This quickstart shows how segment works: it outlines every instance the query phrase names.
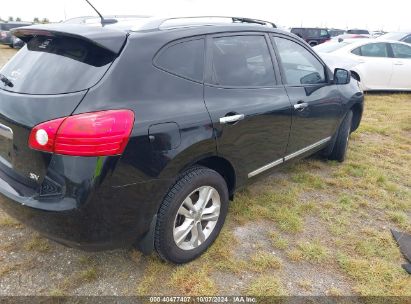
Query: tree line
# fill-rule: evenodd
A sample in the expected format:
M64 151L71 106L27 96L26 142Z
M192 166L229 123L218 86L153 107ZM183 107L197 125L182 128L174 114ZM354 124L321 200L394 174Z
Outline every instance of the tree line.
M0 22L14 22L12 21L20 22L23 20L19 17L14 18L14 17L11 16L4 20L0 17ZM35 17L32 22L35 23L44 23L42 24L48 23L50 22L48 18L43 18L41 19L37 17Z

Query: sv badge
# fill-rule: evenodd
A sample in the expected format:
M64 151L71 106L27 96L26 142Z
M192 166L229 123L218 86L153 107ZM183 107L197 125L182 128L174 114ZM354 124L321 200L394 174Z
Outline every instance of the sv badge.
M29 174L30 178L31 179L37 181L39 180L39 175L33 174L35 173L31 173Z

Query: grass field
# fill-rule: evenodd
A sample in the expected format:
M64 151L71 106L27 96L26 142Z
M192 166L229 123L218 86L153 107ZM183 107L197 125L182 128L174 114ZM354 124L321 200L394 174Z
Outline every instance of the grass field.
M225 228L217 241L205 255L188 265L176 266L164 263L153 254L147 257L134 250L129 249L100 253L87 253L65 247L46 240L0 211L0 295L61 295L68 294L91 295L151 295L155 294L192 295L271 295L411 295L411 277L400 267L404 260L390 234L390 228L411 232L411 94L399 94L381 95L366 95L364 118L359 130L352 135L347 160L342 164L312 158L295 163L239 193L231 205ZM0 60L6 61L11 51L0 47Z

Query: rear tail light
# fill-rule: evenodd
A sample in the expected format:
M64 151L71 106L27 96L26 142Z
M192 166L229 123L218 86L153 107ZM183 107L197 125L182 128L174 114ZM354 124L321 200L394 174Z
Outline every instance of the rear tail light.
M134 123L134 113L129 110L110 110L105 111L80 114L45 122L38 125L33 128L29 137L29 144L30 148L37 150L59 154L77 156L105 156L122 154L128 142Z

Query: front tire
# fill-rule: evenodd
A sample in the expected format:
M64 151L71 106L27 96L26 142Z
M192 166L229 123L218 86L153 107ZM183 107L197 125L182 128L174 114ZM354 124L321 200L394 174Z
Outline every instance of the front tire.
M334 146L331 152L328 157L328 159L337 161L342 162L345 160L347 150L349 142L349 138L351 131L352 120L353 116L353 112L350 110L346 115L335 136L336 136Z
M193 260L205 252L216 239L223 226L228 210L229 195L226 183L222 176L213 170L203 167L194 167L183 174L169 191L160 207L155 233L155 246L156 250L162 259L177 264L186 263Z

